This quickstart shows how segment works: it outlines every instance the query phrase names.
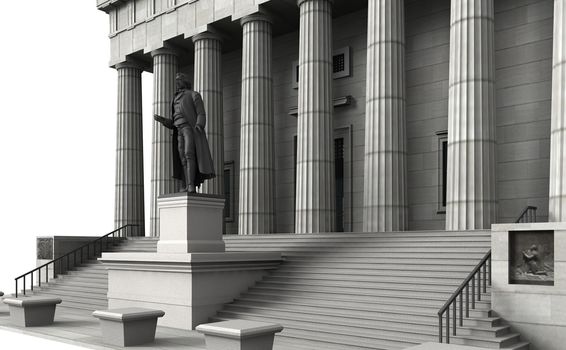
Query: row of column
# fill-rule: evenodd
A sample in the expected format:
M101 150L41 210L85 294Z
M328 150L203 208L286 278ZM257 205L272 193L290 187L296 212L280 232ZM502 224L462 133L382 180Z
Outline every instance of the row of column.
M495 221L496 210L495 179L495 137L493 0L452 0L451 8L448 131L446 230L461 230L487 228ZM364 232L405 230L407 226L407 194L405 117L404 56L404 0L368 0L368 30L366 110L366 122L363 223Z
M449 86L446 230L486 229L496 219L495 168L494 28L493 0L452 0L451 13ZM363 229L370 232L403 230L407 228L406 132L405 127L404 2L400 0L368 0L368 22L364 175ZM299 85L298 98L296 212L295 233L334 231L335 221L332 103L332 0L297 0L300 11ZM239 234L273 233L275 228L273 90L272 71L272 24L269 16L259 13L241 19L243 27L239 205ZM116 199L116 226L131 223L143 224L143 169L141 138L141 68L128 64L117 65L119 81ZM195 90L202 94L208 118L207 132L218 177L204 185L204 193L223 194L223 139L221 57L221 40L211 32L195 35ZM549 219L553 221L566 220L565 150L566 46L555 40L554 49L550 197ZM175 191L171 173L170 135L160 124L154 123L152 171L151 235L159 235L159 220L155 206L157 195ZM154 51L154 113L169 117L175 74L178 69L176 52L166 49ZM554 38L562 38L566 29L564 0L555 0Z

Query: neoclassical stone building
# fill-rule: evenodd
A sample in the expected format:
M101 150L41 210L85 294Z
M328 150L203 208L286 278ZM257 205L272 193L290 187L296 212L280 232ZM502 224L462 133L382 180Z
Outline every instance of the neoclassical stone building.
M118 112L116 198L116 227L129 223L143 224L145 214L152 218L145 234L159 236L156 197L177 189L171 177L171 133L154 122L152 142L152 156L151 189L143 189L141 72L152 72L154 84L153 113L169 116L176 71L194 75L193 87L202 94L208 116L206 131L219 177L203 185L202 192L226 195L226 233L252 234L277 232L378 231L438 229L459 230L486 228L492 223L513 221L527 204L537 206L539 220L564 221L566 214L566 156L566 81L565 0L162 0L97 0L97 7L110 15L111 65L118 73ZM143 213L143 191L151 191L151 213Z

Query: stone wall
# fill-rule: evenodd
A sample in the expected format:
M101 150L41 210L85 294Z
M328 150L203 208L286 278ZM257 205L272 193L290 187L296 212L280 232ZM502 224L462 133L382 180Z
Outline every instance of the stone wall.
M534 205L538 207L537 215L540 221L547 220L548 214L550 135L551 85L552 61L553 20L553 0L500 0L495 2L496 95L497 109L497 185L499 205L499 222L513 222L526 205Z

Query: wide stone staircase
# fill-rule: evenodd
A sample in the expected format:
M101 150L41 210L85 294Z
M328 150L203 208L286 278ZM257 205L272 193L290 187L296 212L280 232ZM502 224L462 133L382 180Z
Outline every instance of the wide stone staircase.
M54 279L52 279L47 283L42 283L41 287L35 286L33 291L27 290L25 295L35 295L59 297L64 301L57 308L62 309L68 312L81 313L91 313L95 310L108 309L107 292L108 294L108 275L107 271L99 261L94 259L87 261L83 264ZM157 240L150 238L132 238L118 241L107 251L112 252L155 252L156 248Z
M243 319L281 323L286 329L276 337L275 349L401 349L425 342L438 342L438 311L490 248L490 231L469 231L461 232L426 231L365 234L350 233L340 234L239 236L225 236L228 251L281 251L286 260L279 269L273 272L219 312L213 320ZM497 349L526 350L529 346L491 311L489 287L487 291L455 336L451 336L451 343Z
M251 236L224 236L227 251L280 251L285 259L281 266L221 310L211 321L242 319L281 323L286 329L276 336L275 350L370 349L401 349L425 342L438 341L438 310L490 248L490 231L447 232L443 231L409 232L387 233L337 233L298 235L278 234ZM102 264L92 260L34 290L33 294L62 297L63 302L59 307L71 312L90 312L108 307L106 296L108 289L107 273ZM451 339L451 343L497 349L528 350L528 345L491 311L489 288L463 325ZM157 239L135 238L121 241L111 250L123 252L156 252Z

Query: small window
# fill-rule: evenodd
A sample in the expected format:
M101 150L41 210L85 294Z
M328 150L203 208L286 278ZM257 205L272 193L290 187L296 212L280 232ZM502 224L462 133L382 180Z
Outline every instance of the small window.
M438 195L439 199L438 204L438 209L437 213L442 214L446 212L447 192L447 162L448 148L447 131L437 132L438 140L438 160L439 165L438 170L439 170L438 177L438 186L439 190Z
M234 189L235 185L234 172L234 161L230 161L225 163L224 168L224 191L225 197L224 220L226 222L234 222Z
M334 51L333 56L333 79L337 79L350 76L350 47L347 46L340 49ZM292 69L293 75L292 84L293 88L297 89L299 80L299 61L295 60L292 64Z

